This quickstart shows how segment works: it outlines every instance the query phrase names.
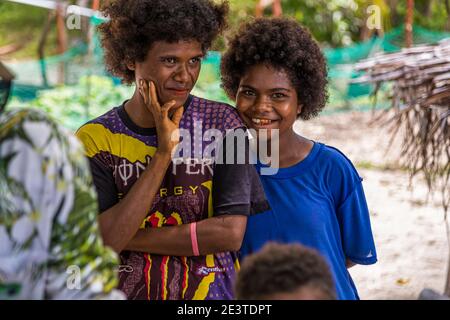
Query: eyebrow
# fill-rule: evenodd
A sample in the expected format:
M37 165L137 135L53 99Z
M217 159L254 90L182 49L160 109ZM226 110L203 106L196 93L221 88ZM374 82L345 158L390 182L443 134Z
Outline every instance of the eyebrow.
M172 54L168 54L166 55L162 55L158 58L163 59L171 58L175 59L179 59L180 58L176 55ZM203 58L206 56L203 54L199 54L201 55L197 55L190 58L190 59L197 58Z
M273 88L268 90L268 91L273 92L283 91L287 92L291 92L291 90L286 88L281 88L281 87L279 88ZM239 87L248 89L252 90L256 90L255 91L257 90L253 87L249 85L242 85Z

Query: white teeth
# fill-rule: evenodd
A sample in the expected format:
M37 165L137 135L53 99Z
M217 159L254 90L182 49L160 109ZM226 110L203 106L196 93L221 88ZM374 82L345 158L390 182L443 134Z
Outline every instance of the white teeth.
M264 125L271 124L272 122L272 120L266 119L264 119L252 118L252 122L256 124L260 124Z

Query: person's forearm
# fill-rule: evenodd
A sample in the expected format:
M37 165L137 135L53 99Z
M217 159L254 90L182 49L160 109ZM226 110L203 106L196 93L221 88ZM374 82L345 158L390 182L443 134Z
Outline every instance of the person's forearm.
M99 218L100 227L104 243L112 248L119 253L123 250L132 237L135 235L151 208L155 195L159 189L168 167L170 163L170 155L161 154L156 152L149 165L124 198L114 206L102 213Z
M211 254L220 252L237 251L240 249L245 232L247 217L238 215L232 215L228 216L214 217L197 222L197 238L199 247L199 251L201 255ZM190 232L190 224L177 226L157 228L148 228L144 230L139 230L126 247L127 250L145 252L154 254L178 256L193 256Z

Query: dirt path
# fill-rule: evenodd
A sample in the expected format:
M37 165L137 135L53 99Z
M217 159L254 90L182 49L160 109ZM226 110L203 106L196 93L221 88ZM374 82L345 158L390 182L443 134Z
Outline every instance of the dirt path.
M449 248L446 236L443 211L439 205L440 199L439 194L426 203L427 191L425 183L422 179L416 179L413 183L414 188L410 189L408 174L397 165L395 160L400 149L399 141L394 141L389 154L385 154L389 140L388 129L368 125L372 117L370 112L355 112L321 117L316 119L295 124L297 131L307 137L338 148L348 156L357 167L360 174L364 179L364 187L371 216L372 226L378 253L378 263L372 266L357 266L351 269L351 273L358 288L361 299L416 299L423 288L430 288L442 293L444 289Z

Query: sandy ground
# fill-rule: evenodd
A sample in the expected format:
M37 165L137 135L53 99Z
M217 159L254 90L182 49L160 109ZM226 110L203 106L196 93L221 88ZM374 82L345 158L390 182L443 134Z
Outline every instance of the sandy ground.
M358 289L361 299L417 299L423 288L430 288L442 293L445 285L449 252L443 211L440 205L440 196L435 194L434 199L427 200L427 188L423 179L415 179L410 187L408 173L395 162L399 152L399 141L393 141L389 154L386 154L390 136L388 130L379 125L368 125L373 118L372 112L353 112L350 113L322 116L310 121L296 123L296 130L304 136L338 148L348 156L357 167L364 180L364 187L371 216L372 227L378 252L378 262L371 266L355 266L350 271Z

